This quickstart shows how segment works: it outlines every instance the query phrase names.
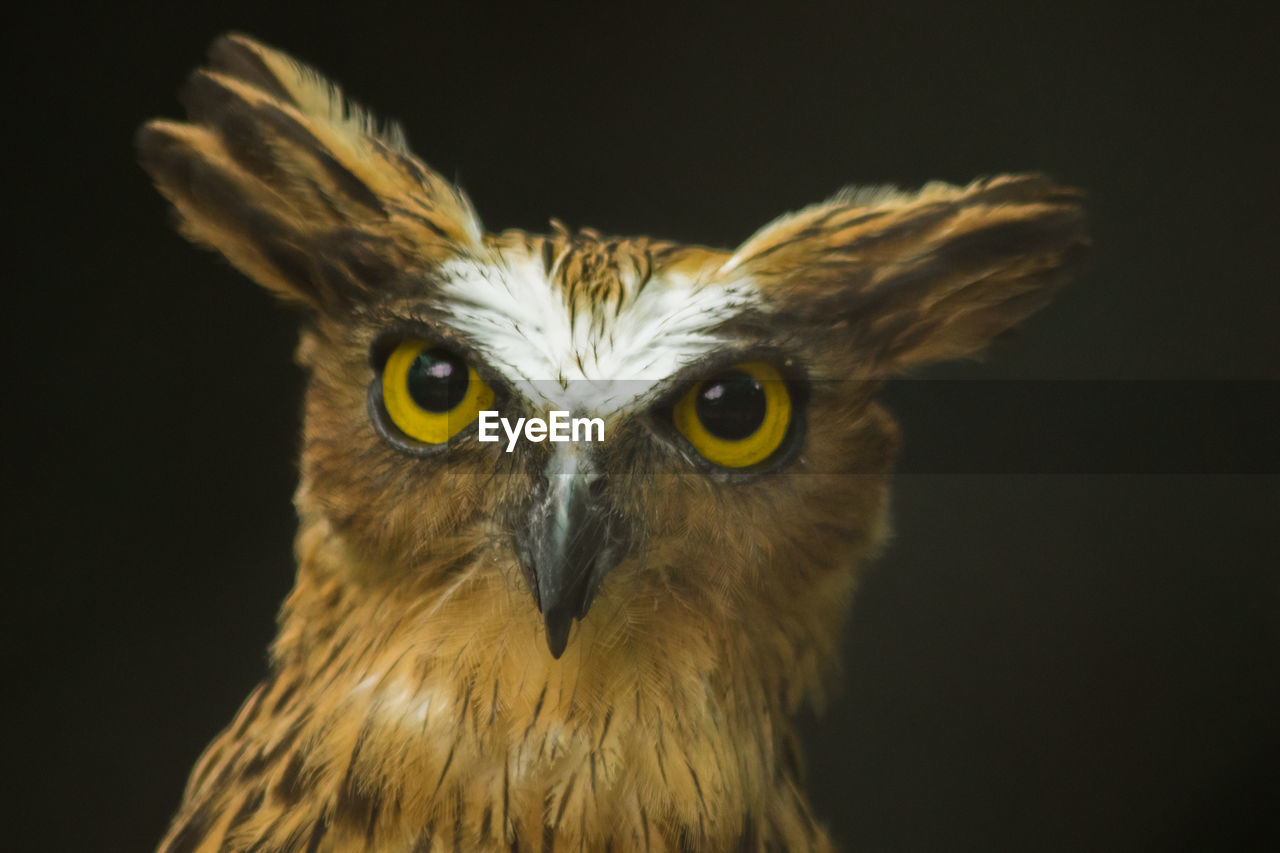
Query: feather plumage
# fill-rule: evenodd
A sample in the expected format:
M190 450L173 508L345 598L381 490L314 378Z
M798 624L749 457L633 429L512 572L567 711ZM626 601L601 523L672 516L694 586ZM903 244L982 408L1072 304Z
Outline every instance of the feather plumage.
M969 354L1043 304L1087 246L1079 195L1038 176L1006 176L959 187L932 184L920 192L849 192L771 223L734 252L553 228L552 235L484 234L467 198L410 155L398 129L382 128L311 70L241 35L220 38L185 90L188 122L152 121L138 135L139 156L194 241L217 250L257 282L306 309L298 360L308 371L301 471L296 585L282 609L268 677L197 763L162 851L641 849L829 850L832 843L809 811L791 717L820 694L859 570L885 541L888 480L898 429L873 397L878 379L925 361ZM387 425L380 385L387 347L420 338L480 372L509 414L537 415L558 404L607 418L608 441L572 452L534 444L509 455L463 431L444 445L419 448ZM671 422L671 404L737 362L767 360L785 380L795 418L767 465L746 472L718 469ZM541 583L551 571L564 571L565 585Z

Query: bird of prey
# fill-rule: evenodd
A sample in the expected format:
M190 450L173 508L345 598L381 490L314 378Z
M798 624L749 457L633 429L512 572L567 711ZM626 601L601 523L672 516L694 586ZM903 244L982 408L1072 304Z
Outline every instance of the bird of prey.
M1088 250L1080 193L1032 173L917 190L851 190L772 221L738 247L722 250L552 226L544 234L486 231L468 197L413 156L400 129L379 124L315 72L250 37L222 36L183 90L187 121L151 120L136 137L140 161L174 209L181 231L299 310L298 362L307 370L299 487L296 584L282 607L268 675L197 763L161 851L830 850L833 843L807 803L793 716L818 693L834 659L858 572L882 545L897 426L875 397L885 380L926 363L970 355L1041 307Z

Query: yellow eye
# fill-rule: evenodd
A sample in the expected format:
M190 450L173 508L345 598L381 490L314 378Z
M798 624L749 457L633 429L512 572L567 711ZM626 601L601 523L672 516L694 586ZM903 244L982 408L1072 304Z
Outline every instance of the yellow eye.
M678 430L704 458L717 465L728 468L745 468L765 461L780 447L787 435L792 415L792 403L786 384L775 368L765 362L748 362L734 365L713 378L695 384L674 407L673 418Z
M387 359L381 377L382 398L387 414L398 429L412 439L428 444L443 444L475 420L480 411L492 407L494 392L465 361L453 352L421 340L408 340L399 344Z

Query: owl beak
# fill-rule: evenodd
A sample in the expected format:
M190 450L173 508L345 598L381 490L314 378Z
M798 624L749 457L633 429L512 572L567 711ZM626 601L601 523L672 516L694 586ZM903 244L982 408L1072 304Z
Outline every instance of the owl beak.
M616 527L598 497L601 481L587 470L580 450L562 445L548 463L545 493L534 502L531 513L518 535L520 555L545 622L547 643L552 656L558 659L565 649L573 620L585 617L600 581L619 560L621 549Z

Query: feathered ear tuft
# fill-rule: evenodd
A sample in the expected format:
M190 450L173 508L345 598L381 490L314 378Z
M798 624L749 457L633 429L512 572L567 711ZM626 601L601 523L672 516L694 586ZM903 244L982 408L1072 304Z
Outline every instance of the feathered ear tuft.
M479 246L483 230L466 196L410 155L402 132L393 124L379 133L372 118L311 69L244 36L232 34L218 39L210 48L211 67L194 72L182 93L190 123L155 120L141 127L136 142L141 163L178 212L183 232L192 240L222 252L238 269L283 297L327 312L343 312L398 279L427 271L451 257Z
M1044 176L1031 174L982 179L964 188L932 183L914 195L886 189L851 191L773 222L751 238L725 264L721 276L749 276L759 286L773 320L812 329L824 327L845 338L868 373L889 374L919 364L970 355L1047 303L1055 290L1086 258L1089 245L1080 191L1057 186Z

